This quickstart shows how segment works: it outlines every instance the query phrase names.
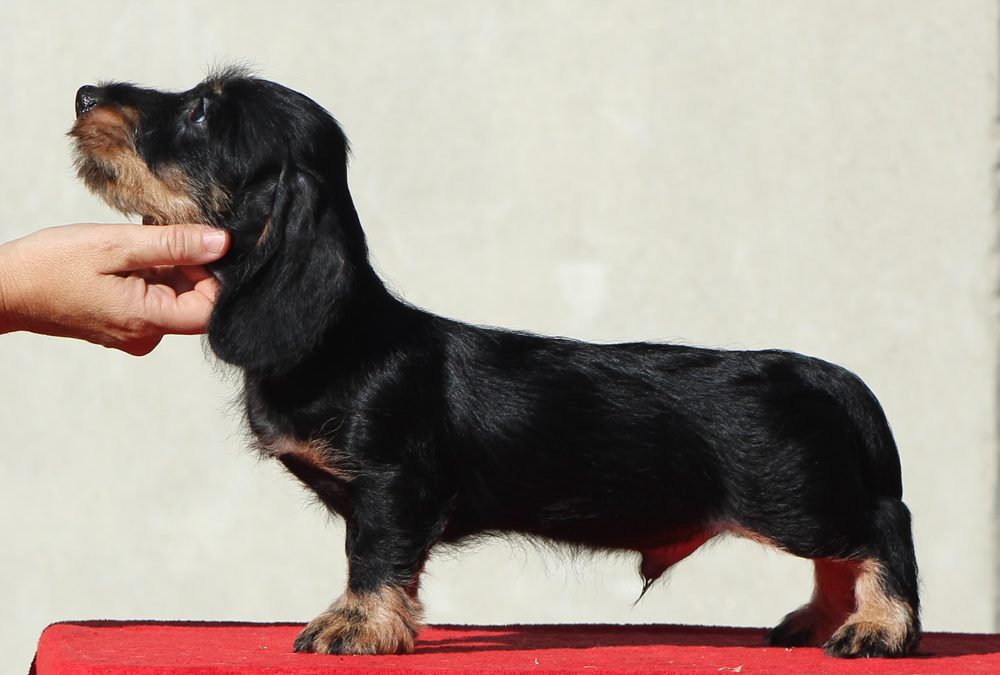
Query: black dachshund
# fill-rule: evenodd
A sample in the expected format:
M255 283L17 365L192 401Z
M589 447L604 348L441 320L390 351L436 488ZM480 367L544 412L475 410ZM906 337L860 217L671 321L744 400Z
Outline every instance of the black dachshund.
M207 335L214 354L244 371L247 420L262 452L276 458L345 521L349 577L346 592L304 629L294 645L299 652L392 653L412 651L421 620L418 578L433 547L492 533L517 533L586 548L635 551L646 587L708 540L727 532L765 543L815 562L815 591L810 603L791 613L770 634L771 645L822 645L834 657L897 656L913 652L920 638L917 571L908 508L903 504L899 456L879 402L857 376L827 362L783 351L723 351L655 343L599 345L464 324L413 308L393 295L374 272L347 182L348 142L335 120L314 101L282 86L233 70L214 75L187 92L167 93L120 83L81 87L76 97L75 141L79 174L89 187L122 212L142 215L145 223L205 222L231 232L230 254L212 268L222 285Z

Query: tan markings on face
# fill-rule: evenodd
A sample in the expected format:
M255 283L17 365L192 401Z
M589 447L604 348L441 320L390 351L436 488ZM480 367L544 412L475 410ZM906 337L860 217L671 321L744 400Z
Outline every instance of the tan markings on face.
M348 590L325 612L309 623L303 633L312 634L312 650L318 653L328 652L331 645L337 644L340 652L347 654L393 654L410 653L414 650L416 636L422 627L422 605L416 598L412 597L402 587L385 585L373 593L358 594Z
M259 449L264 455L278 459L292 457L341 481L348 482L354 478L345 454L320 441L313 440L307 441L302 441L288 437L280 437L273 440L259 440L257 444Z
M858 649L861 644L875 640L884 641L890 653L902 653L906 650L908 642L914 638L915 617L913 608L903 600L888 595L884 588L884 570L880 562L870 559L858 563L858 574L854 589L855 599L857 608L833 637L833 641L850 630L853 634L853 649Z
M205 190L197 191L181 168L167 164L152 171L135 149L135 132L138 122L138 113L133 108L100 106L78 118L69 134L75 141L75 162L79 176L90 189L101 197L112 207L125 214L140 214L147 221L158 224L185 222L203 222L207 219L196 199L200 196L212 212L219 213L229 201L223 188L214 185Z

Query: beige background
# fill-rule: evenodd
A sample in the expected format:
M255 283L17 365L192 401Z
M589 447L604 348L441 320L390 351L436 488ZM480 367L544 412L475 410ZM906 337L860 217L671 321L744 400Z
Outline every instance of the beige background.
M130 79L159 87L188 88L214 63L244 60L331 108L354 142L352 186L380 270L409 300L436 312L473 321L598 340L658 339L728 347L780 346L826 357L860 373L880 396L898 437L922 570L927 628L982 631L996 629L995 545L997 343L992 166L995 160L997 8L988 0L785 0L621 2L307 2L285 3L93 2L82 4L16 1L0 3L0 181L5 187L0 240L61 222L119 220L74 181L66 139L76 87L100 79ZM343 584L342 531L278 468L248 454L233 406L235 379L213 364L196 338L172 338L143 360L65 340L11 334L0 338L0 429L0 654L21 673L41 629L51 621L78 618L306 620L326 606ZM686 562L633 609L640 585L633 560L561 556L514 541L436 556L427 572L425 601L433 622L676 622L771 625L810 594L809 564L744 542L720 542Z

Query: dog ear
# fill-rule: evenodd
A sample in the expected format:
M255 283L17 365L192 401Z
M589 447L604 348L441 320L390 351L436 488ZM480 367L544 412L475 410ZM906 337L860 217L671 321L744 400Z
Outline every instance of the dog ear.
M218 357L227 362L261 374L280 374L300 362L317 347L351 293L354 276L341 219L354 210L338 211L336 197L328 197L316 177L285 165L276 183L269 219L259 239L221 275L222 287L208 327L209 344Z

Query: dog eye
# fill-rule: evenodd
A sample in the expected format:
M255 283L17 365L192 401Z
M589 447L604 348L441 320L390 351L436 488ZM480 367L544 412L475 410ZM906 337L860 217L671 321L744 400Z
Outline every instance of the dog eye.
M206 113L207 101L203 96L196 103L189 113L189 118L192 123L201 124L206 120Z

